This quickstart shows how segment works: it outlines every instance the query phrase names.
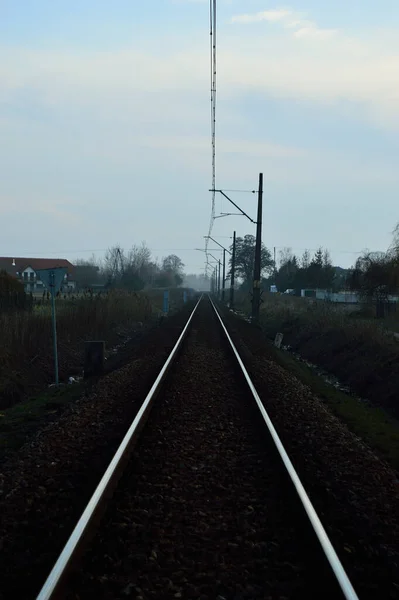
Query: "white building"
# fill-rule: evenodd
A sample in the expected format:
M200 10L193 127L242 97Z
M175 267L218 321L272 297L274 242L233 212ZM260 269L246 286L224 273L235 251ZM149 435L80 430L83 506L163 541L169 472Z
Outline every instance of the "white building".
M68 260L64 259L32 258L22 258L0 257L0 271L3 270L23 283L26 292L43 292L45 288L37 273L40 269L49 269L62 267L67 269L61 289L62 292L75 291L76 285L74 278L74 266Z

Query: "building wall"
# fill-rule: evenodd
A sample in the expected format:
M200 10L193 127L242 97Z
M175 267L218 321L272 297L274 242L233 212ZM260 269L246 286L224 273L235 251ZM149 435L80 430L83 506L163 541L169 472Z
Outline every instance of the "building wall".
M42 292L46 289L43 283L37 275L33 268L27 267L20 275L22 281L26 292ZM72 291L76 289L76 283L73 281L68 281L68 277L66 273L61 289L63 292Z

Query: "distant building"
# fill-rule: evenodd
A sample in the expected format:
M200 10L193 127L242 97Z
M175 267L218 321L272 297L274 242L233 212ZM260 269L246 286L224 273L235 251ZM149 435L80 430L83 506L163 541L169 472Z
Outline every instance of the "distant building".
M358 294L352 292L344 291L334 293L328 290L322 289L301 289L301 297L314 298L318 300L322 300L331 302L335 303L356 304L360 302Z
M74 278L74 265L65 259L33 258L22 258L0 257L0 271L3 270L20 281L24 286L25 292L42 292L46 289L36 272L41 269L48 269L60 267L66 268L67 270L61 289L62 292L73 291L76 287L76 282Z

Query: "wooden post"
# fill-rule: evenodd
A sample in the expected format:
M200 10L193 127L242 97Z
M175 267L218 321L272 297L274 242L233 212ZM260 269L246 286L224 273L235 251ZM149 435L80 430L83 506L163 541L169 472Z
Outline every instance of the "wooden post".
M92 376L98 376L104 373L105 345L105 341L86 341L85 344L84 369L84 377L85 379Z

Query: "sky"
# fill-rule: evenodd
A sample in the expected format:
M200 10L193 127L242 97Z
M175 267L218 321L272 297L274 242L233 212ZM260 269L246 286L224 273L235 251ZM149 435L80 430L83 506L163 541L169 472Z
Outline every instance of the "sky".
M211 204L209 0L19 0L0 0L0 217L1 223L0 256L56 256L71 259L98 254L115 243L127 248L145 241L158 259L173 252L181 257L188 272L202 272L204 237L208 232ZM264 173L263 241L270 249L290 246L296 254L322 246L330 249L334 263L348 268L364 249L385 250L390 244L391 232L399 218L399 2L392 0L296 1L285 4L255 0L217 0L217 83L216 186L225 192L255 219L258 173ZM239 215L215 219L212 234L222 245L229 245L233 229L240 236L255 232L254 225ZM216 216L233 208L218 194Z

